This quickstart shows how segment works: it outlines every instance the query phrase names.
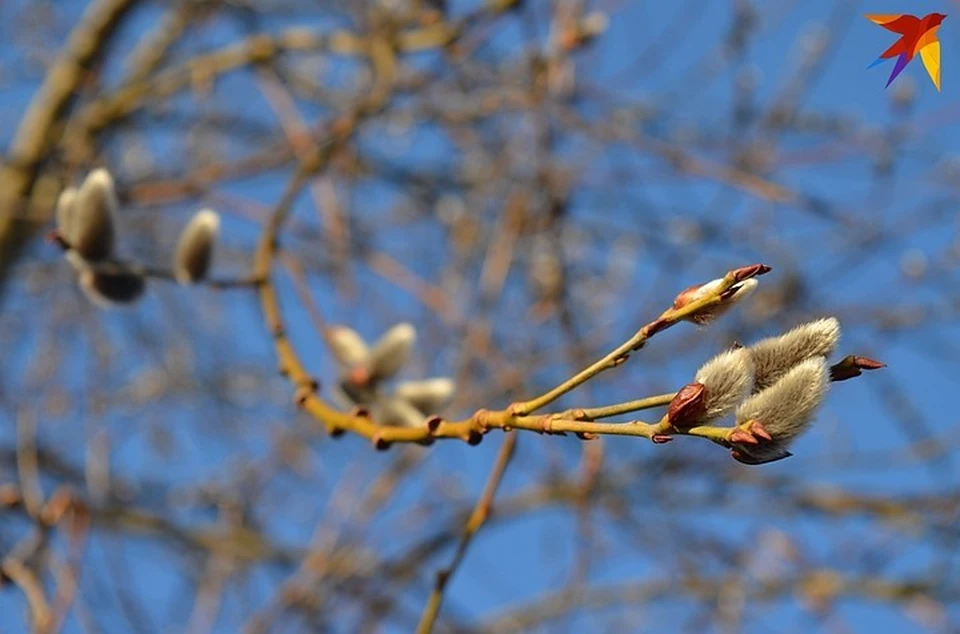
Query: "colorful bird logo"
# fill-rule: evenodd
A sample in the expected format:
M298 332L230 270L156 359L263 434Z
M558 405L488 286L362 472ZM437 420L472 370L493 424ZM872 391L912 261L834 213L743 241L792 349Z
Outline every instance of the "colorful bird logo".
M919 51L924 66L937 90L940 91L940 43L937 37L937 31L946 15L938 13L932 13L920 18L905 14L867 14L866 18L890 31L902 35L899 39L885 51L869 67L875 66L887 59L898 58L886 85L889 86Z

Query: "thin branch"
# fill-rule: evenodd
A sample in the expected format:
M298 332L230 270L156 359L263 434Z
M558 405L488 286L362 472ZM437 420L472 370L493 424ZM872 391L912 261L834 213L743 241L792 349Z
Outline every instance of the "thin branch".
M724 294L735 285L749 278L769 272L770 268L764 265L755 265L730 271L722 278L722 282L713 292L698 300L687 304L679 308L672 307L663 312L657 319L649 323L636 332L632 337L602 358L554 388L538 397L512 405L510 409L514 413L524 415L535 411L554 401L604 371L618 366L627 360L630 353L641 349L652 336L677 324L683 319L720 304L724 301Z
M447 585L461 564L474 537L490 515L493 500L516 448L516 434L508 434L502 444L482 494L478 500L465 526L452 561L448 566L437 573L433 590L425 607L416 630L417 634L429 634L432 630L439 613Z
M51 614L50 605L46 597L42 582L26 562L44 548L47 540L46 531L38 529L33 531L21 540L9 554L0 561L0 572L16 584L24 594L29 607L35 631L44 632L49 626L51 622Z
M254 276L236 278L216 278L199 280L191 285L202 286L216 289L251 288L255 288L260 284L260 280ZM154 267L134 265L136 271L145 277L171 282L179 284L173 272L167 269L153 268Z
M676 391L640 399L601 407L572 409L564 413L566 417L576 420L585 421L590 421L653 408L669 405L676 395Z
M429 445L435 438L457 438L476 445L490 429L521 429L543 433L575 433L585 439L600 434L634 436L656 440L655 436L671 430L665 418L656 424L634 421L626 423L599 423L586 420L569 420L561 414L524 415L550 402L606 369L619 365L627 359L630 351L641 348L647 339L684 319L698 314L722 303L728 290L741 281L770 271L765 265L754 265L731 270L716 288L702 298L664 311L659 318L640 329L636 335L602 359L544 395L525 403L516 404L504 410L480 410L464 421L448 422L434 417L425 421L423 427L397 427L380 425L363 415L349 414L336 410L318 396L319 384L307 371L286 334L275 289L269 275L276 248L276 233L312 170L319 170L342 140L332 137L291 180L263 233L255 256L253 276L263 280L259 292L264 319L273 337L280 370L295 386L294 402L336 436L347 430L370 439L378 449L385 449L395 442L416 442ZM344 139L350 135L351 128L339 130ZM357 117L348 117L347 121L355 123ZM653 402L660 403L659 395Z
M17 465L24 505L29 515L36 520L40 519L44 501L43 490L41 485L38 464L36 444L37 423L35 415L22 410L17 418Z

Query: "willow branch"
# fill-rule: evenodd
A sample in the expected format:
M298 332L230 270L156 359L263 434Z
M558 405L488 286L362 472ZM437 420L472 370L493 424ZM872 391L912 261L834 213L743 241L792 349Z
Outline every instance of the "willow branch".
M217 50L202 54L148 76L134 73L132 81L86 106L78 115L64 136L64 145L76 152L83 147L85 138L115 121L129 115L155 100L170 97L190 87L198 77L210 79L251 65L271 62L287 52L311 53L321 51L347 57L371 58L376 64L396 53L411 53L448 46L458 39L468 27L480 19L504 13L518 4L517 0L490 2L457 22L420 27L396 33L390 45L396 49L384 50L383 38L373 34L356 33L346 29L318 32L299 26L290 28L276 34L260 33Z
M447 585L461 564L474 537L483 525L490 514L494 497L515 450L516 444L516 434L508 434L502 444L482 494L478 500L465 526L452 561L448 566L437 573L434 586L416 630L417 634L430 634L438 616Z
M420 427L399 427L380 425L366 416L338 411L318 396L319 384L306 370L285 331L275 288L269 274L276 249L276 235L294 199L305 183L309 170L320 169L339 142L331 140L291 181L262 235L255 258L253 277L262 280L259 290L262 311L279 360L278 370L295 385L295 403L318 421L334 436L349 431L370 439L377 449L386 449L396 442L414 442L430 445L436 438L459 439L476 445L491 428L506 431L517 429L550 434L574 433L586 440L598 435L632 436L656 440L656 436L670 429L664 418L656 424L634 421L623 423L603 423L567 417L586 413L586 419L608 415L666 404L666 395L593 410L575 410L560 414L524 415L523 409L532 410L551 401L604 370L624 362L631 351L640 348L650 336L684 319L724 302L724 292L747 277L764 273L770 269L760 264L730 271L713 292L680 308L670 308L656 320L645 326L633 337L601 360L546 394L525 404L516 404L504 410L479 410L466 420L451 423L433 416Z
M51 133L86 77L88 68L106 48L123 17L136 4L135 0L95 0L88 7L67 40L67 44L49 69L41 86L28 107L10 143L7 154L8 162L0 167L0 207L3 211L0 221L0 284L6 276L7 270L19 257L35 230L34 224L23 221L19 212L22 208L21 201L28 201L38 173L38 168L53 142Z
M564 413L566 417L580 421L590 421L644 410L669 405L676 395L676 391L640 399L606 406L591 408L578 408L570 410Z
M770 268L764 265L755 265L730 271L722 279L722 283L712 292L700 299L686 304L679 308L673 307L667 309L656 319L642 327L629 339L599 360L547 392L535 398L512 405L510 409L517 414L528 414L545 406L581 385L604 371L618 366L627 360L631 352L640 350L652 336L674 326L681 321L718 305L724 301L724 294L734 286L746 279L769 272Z
M237 278L214 278L198 280L191 285L202 286L217 289L246 288L257 287L260 283L260 279L254 276L248 276ZM161 280L180 284L173 272L167 269L163 269L144 266L134 266L135 270L146 278Z
M217 278L198 280L190 284L218 289L242 288L257 287L260 283L260 279L252 275L247 277L235 278ZM160 280L180 284L172 270L141 264L137 262L127 262L133 272L145 278ZM48 240L56 245L64 252L69 251L72 247L66 238L58 230L51 232L48 236ZM107 260L107 262L87 262L86 264L92 271L105 270L109 272L114 263Z

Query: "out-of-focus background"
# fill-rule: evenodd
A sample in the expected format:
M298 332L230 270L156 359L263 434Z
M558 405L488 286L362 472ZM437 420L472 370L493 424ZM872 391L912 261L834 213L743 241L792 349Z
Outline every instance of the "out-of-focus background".
M755 295L707 329L684 324L659 335L640 354L562 399L561 407L599 405L675 390L710 356L735 341L748 343L816 316L836 315L844 326L840 352L874 356L890 367L834 386L813 430L796 445L791 459L760 467L741 466L720 448L688 437L661 447L633 437L594 440L523 433L487 521L448 586L436 632L960 632L960 476L957 447L960 163L960 3L808 0L551 1L15 0L0 4L0 135L4 149L0 201L0 631L31 631L43 610L63 632L413 632L439 570L446 566L505 436L494 430L476 447L452 440L379 452L355 434L335 439L294 407L254 291L151 282L145 299L130 308L104 311L87 302L59 251L46 241L57 193L100 165L113 172L120 197L120 253L157 267L167 266L179 231L197 208L213 207L223 218L214 276L231 280L249 275L257 239L299 164L345 125L353 133L329 150L280 231L275 279L291 340L328 399L337 371L322 337L327 326L346 323L371 340L401 320L417 326L417 348L400 378L451 376L458 386L449 416L464 416L541 392L608 351L665 308L679 290L754 261L773 266ZM866 69L897 38L862 15L942 11L942 93L935 91L918 58L884 91L893 62Z

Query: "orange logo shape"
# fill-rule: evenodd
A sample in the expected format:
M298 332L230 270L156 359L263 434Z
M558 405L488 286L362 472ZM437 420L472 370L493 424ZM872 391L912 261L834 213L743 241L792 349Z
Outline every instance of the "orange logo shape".
M899 39L885 51L869 67L875 66L888 59L897 58L894 68L886 84L887 88L919 51L924 66L937 90L940 91L941 64L940 59L940 43L937 37L937 31L946 15L938 13L932 13L920 18L906 14L867 14L866 18L890 31L902 35Z

